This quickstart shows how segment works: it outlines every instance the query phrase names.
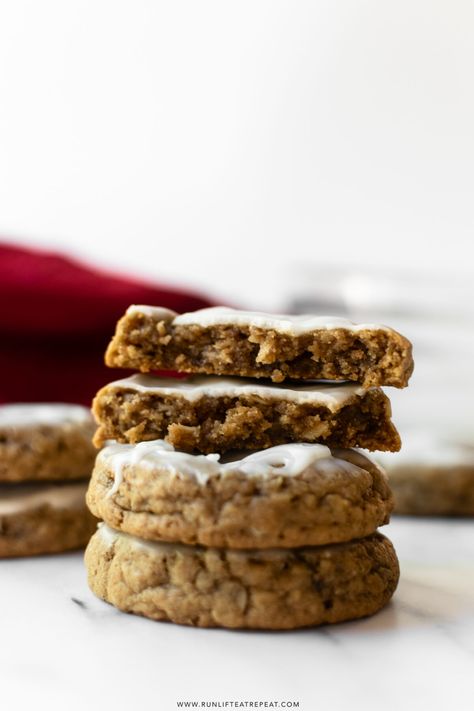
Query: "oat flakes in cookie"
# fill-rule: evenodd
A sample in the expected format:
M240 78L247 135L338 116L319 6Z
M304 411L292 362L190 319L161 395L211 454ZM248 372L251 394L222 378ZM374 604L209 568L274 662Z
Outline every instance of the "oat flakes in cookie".
M94 440L99 447L108 439L135 444L144 440L166 439L178 450L205 453L224 452L235 449L259 449L291 442L319 443L342 448L360 447L371 450L397 451L400 447L399 435L391 420L390 401L380 388L366 388L352 384L307 383L265 384L258 380L205 376L195 376L184 379L160 378L143 375L135 375L128 378L110 383L100 390L94 400L93 411L99 427Z
M219 455L193 455L177 451L168 443L159 440L135 445L115 444L104 448L98 455L87 495L88 505L93 513L112 527L145 539L230 548L249 548L294 547L341 542L365 537L388 522L392 504L392 497L384 472L368 457L354 450L330 450L327 446L301 443L281 445L251 454L244 453L221 462Z
M179 315L165 308L133 304L118 323L116 331L106 353L107 366L131 368L146 372L156 369L207 374L270 378L276 383L287 379L326 379L334 381L346 380L361 383L366 387L385 385L405 387L413 370L412 348L409 340L392 329L378 324L356 324L341 317L304 315L295 316L271 314L254 311L241 311L224 307L213 307Z
M374 614L387 604L396 588L399 576L398 562L391 542L379 533L351 542L327 546L243 551L166 543L151 543L115 530L103 524L90 541L85 556L89 585L95 594L119 609L154 619L201 627L213 627L285 630L345 621Z

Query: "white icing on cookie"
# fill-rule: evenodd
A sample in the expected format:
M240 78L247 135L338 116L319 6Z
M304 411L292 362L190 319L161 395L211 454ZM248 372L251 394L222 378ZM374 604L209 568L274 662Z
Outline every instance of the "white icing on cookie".
M105 545L110 548L116 543L121 540L134 548L148 551L153 554L173 555L177 553L184 556L195 557L196 553L205 551L208 555L213 549L218 556L219 554L219 549L214 549L198 545L190 545L174 542L156 541L146 540L125 532L114 529L103 522L99 522L98 527L97 534ZM266 560L281 560L282 556L285 560L289 549L269 548L255 550L254 554L260 556ZM231 553L234 559L240 556L246 557L250 551L245 550L233 549Z
M99 452L97 460L105 461L114 473L114 483L107 496L112 496L118 489L122 481L124 467L131 467L135 465L142 464L154 466L158 465L177 475L192 476L204 482L209 476L220 473L219 454L199 455L192 455L174 450L173 446L163 440L153 440L139 443L135 445L121 444L115 444L107 446Z
M52 508L62 510L81 508L85 506L85 498L88 482L76 482L58 485L42 483L33 485L13 484L0 484L0 516L23 513L37 508L42 505L48 504Z
M147 375L138 374L109 384L107 388L125 388L141 392L154 392L164 396L180 396L192 402L196 401L205 396L212 397L240 397L244 395L254 395L263 399L274 398L299 403L321 404L326 407L332 412L337 412L347 401L355 396L361 397L367 392L367 388L354 384L317 383L312 385L307 383L300 385L292 384L271 384L263 385L257 380L216 376L194 376L183 379L169 378L158 378Z
M81 424L93 421L89 409L80 405L61 403L21 403L17 404L12 404L0 405L0 427L27 427L44 425L53 426L71 423L76 424Z
M131 545L136 548L147 549L153 552L164 552L162 553L178 552L194 555L197 550L202 550L202 546L190 546L178 543L152 541L148 541L124 532L112 528L102 521L98 526L98 534L102 540L108 547L112 547L119 539L125 540Z
M114 477L113 485L106 496L114 495L122 482L124 469L138 464L163 469L178 477L192 477L202 486L213 476L224 476L240 472L250 477L266 477L279 476L294 477L323 460L335 461L329 448L320 444L292 443L273 447L249 454L243 452L230 462L220 463L220 454L194 455L174 450L173 446L163 440L153 440L136 445L122 444L109 445L99 452L97 459L113 471Z
M120 532L114 529L113 529L103 522L99 522L98 525L98 532L103 541L109 546L112 546L118 538L120 534Z
M173 325L198 325L204 327L219 325L238 325L273 330L291 335L297 335L316 330L327 330L341 328L354 332L365 330L377 330L392 331L388 327L374 324L356 324L345 318L333 316L299 315L291 315L273 314L255 311L244 311L220 306L207 308L191 312L173 316L174 312L157 307L133 305L126 313L142 313L160 320L168 320L173 319Z
M322 459L333 458L330 450L326 445L303 443L289 443L276 446L247 455L236 461L221 466L226 472L239 471L251 476L296 476Z
M163 320L168 321L172 320L178 315L175 311L168 309L164 307L157 307L145 305L132 305L127 308L126 314L129 315L140 313L141 314L152 317L159 321Z

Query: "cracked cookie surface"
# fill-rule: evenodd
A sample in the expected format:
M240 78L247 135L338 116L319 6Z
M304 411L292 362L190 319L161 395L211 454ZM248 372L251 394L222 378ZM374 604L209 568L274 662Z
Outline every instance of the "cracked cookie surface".
M388 523L393 501L384 472L366 456L354 450L330 450L323 445L293 444L271 448L222 464L215 455L197 456L174 451L168 443L158 441L131 445L110 445L98 454L87 496L88 505L94 514L113 527L145 539L234 548L298 547L347 541L371 534L381 525Z
M165 620L192 626L282 630L339 622L371 615L388 603L397 585L399 570L396 554L390 541L379 533L348 543L288 550L281 549L238 551L161 543L145 543L134 537L115 531L103 524L92 538L86 550L85 559L90 587L96 595L120 609L157 620Z

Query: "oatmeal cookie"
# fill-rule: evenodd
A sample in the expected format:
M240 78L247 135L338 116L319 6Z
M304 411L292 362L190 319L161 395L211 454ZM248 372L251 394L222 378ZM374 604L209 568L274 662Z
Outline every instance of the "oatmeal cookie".
M0 482L40 481L66 479L82 479L90 476L95 458L95 451L91 441L94 431L94 423L89 410L79 405L52 403L35 404L9 404L0 406Z
M135 305L130 307L120 321L106 354L106 362L108 366L136 369L147 372L155 369L207 374L270 378L275 382L281 382L287 378L355 381L367 387L385 385L405 387L413 370L412 348L410 342L396 331L385 326L370 324L355 324L343 318L319 316L285 316L215 307L179 315L165 308Z
M411 433L405 438L402 451L398 454L380 454L376 456L386 469L389 476L389 482L394 494L396 513L409 515L474 516L474 444L450 440L445 437L427 433Z
M21 484L0 484L0 558L63 552L69 550L84 547L97 526L97 521L89 512L85 503L85 497L87 482L42 483L25 485Z
M388 523L393 501L384 472L366 456L354 450L331 450L323 445L298 443L279 446L248 455L233 457L231 461L220 463L218 455L192 455L176 451L166 442L160 440L134 445L114 444L99 452L87 496L88 504L92 512L111 526L144 539L233 548L284 548L342 542L372 534L381 525Z
M86 550L85 559L90 587L95 594L120 609L155 619L193 626L284 630L350 620L374 614L388 603L397 585L400 568L391 542L379 533L353 542L317 547L240 551L162 543L148 543L126 534L115 531L104 524L92 538Z
M322 443L343 448L360 447L372 450L398 451L401 440L391 420L391 411L389 399L379 388L366 389L356 385L319 384L263 385L258 381L235 378L195 376L183 380L158 378L144 375L137 375L111 383L101 389L94 400L93 411L99 427L94 440L99 447L108 439L131 443L164 438L180 450L205 453L224 452L234 449L260 449L289 442Z

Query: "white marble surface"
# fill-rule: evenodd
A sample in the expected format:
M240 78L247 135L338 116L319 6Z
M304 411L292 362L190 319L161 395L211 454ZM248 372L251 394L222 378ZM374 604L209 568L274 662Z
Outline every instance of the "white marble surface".
M0 562L0 680L1 708L10 711L29 709L88 709L175 711L177 700L234 701L298 701L304 711L351 709L351 711L433 709L473 710L474 702L474 521L396 519L384 530L394 542L401 560L402 578L392 603L374 618L336 626L288 633L235 632L193 629L155 622L124 614L95 598L87 589L81 553Z

